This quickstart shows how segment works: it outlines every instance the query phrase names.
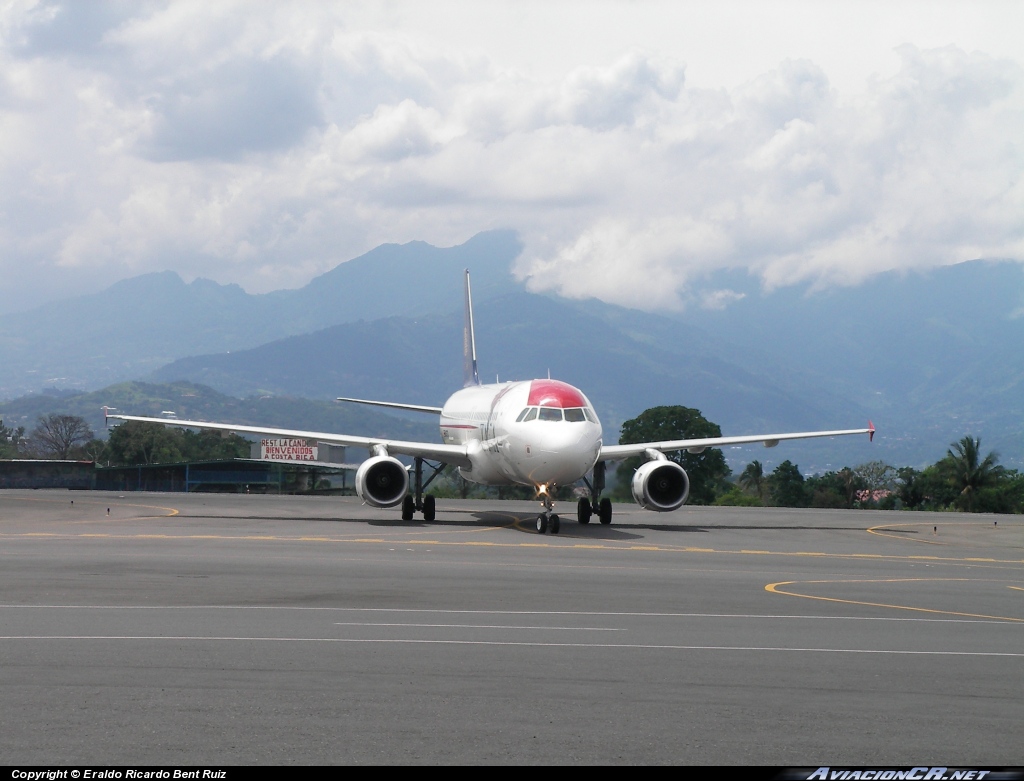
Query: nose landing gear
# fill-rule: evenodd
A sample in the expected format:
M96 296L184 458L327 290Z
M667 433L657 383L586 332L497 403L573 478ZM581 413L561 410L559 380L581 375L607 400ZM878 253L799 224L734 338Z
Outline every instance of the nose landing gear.
M560 520L558 514L552 514L542 513L537 516L536 525L538 534L545 534L550 530L551 534L558 534L560 529Z
M544 511L537 516L536 525L537 533L544 534L550 530L550 534L558 534L560 530L560 520L558 515L553 513L553 499L551 495L555 487L543 485L538 488L538 495L541 500Z

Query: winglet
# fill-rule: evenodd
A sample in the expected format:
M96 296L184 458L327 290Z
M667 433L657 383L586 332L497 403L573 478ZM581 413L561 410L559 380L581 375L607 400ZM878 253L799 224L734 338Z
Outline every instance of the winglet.
M869 420L868 432L869 434L869 442L873 442L873 437L875 433L875 428L872 422Z
M464 387L480 384L477 365L477 359L475 345L475 339L469 270L465 269L465 305L464 338L463 350L464 354Z

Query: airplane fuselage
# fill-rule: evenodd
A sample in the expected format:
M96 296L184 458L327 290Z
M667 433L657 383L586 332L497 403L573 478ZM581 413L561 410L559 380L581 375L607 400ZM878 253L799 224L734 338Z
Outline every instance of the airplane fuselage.
M602 427L592 405L583 393L569 384L555 380L538 380L471 386L454 393L443 406L440 419L442 441L446 444L465 445L472 465L469 469L459 468L466 480L489 485L517 484L535 486L568 485L586 475L598 460L602 446Z

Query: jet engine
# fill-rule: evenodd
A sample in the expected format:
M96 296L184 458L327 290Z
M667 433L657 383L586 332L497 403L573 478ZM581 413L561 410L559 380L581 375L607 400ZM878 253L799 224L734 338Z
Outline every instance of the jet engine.
M406 467L398 460L389 456L379 455L368 459L359 466L355 478L355 489L359 497L369 505L380 508L392 507L401 503L407 494L409 486L409 476Z
M666 460L652 460L641 465L635 472L631 482L632 493L636 502L644 509L661 512L676 510L685 503L689 492L689 479L684 469L674 461Z

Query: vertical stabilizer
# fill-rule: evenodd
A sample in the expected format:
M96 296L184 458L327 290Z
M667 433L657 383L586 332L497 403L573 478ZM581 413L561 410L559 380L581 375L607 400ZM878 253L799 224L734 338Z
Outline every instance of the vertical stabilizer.
M476 354L472 304L469 269L465 269L465 308L463 353L464 351L464 387L480 384L477 365L477 358Z

